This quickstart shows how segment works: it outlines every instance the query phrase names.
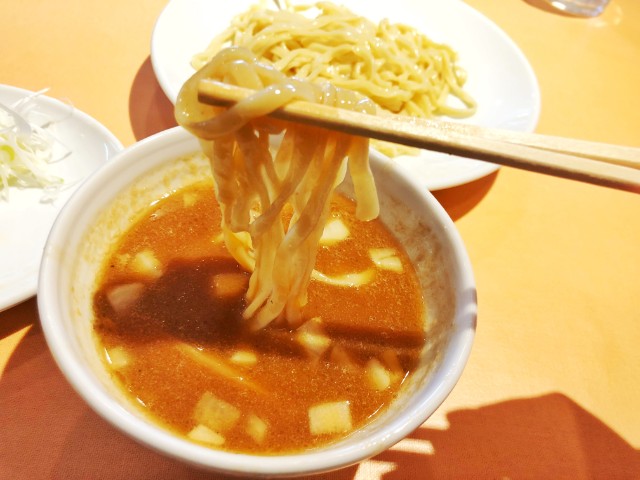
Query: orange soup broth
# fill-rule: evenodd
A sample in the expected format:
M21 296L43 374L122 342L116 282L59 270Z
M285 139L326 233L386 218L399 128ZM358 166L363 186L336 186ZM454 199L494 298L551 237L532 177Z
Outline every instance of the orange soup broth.
M241 315L245 307L244 292L221 300L211 294L212 276L223 273L249 277L226 250L220 234L221 215L210 184L206 182L175 192L154 203L115 247L105 266L94 297L95 331L99 343L106 352L115 347L124 349L132 359L128 365L111 372L124 391L156 422L182 436L197 425L192 412L204 392L210 392L239 409L242 415L234 427L223 434L225 443L217 448L233 451L266 454L289 453L320 446L344 437L345 433L312 435L309 430L308 407L326 402L349 401L354 430L366 424L395 398L408 374L416 367L424 341L424 306L416 274L397 241L379 221L361 222L355 219L353 202L341 196L332 201L332 218L340 218L350 231L351 237L335 245L318 249L316 268L329 276L366 270L374 267L368 251L372 248L391 247L400 252L404 273L376 269L373 282L356 288L339 287L312 280L308 292L308 303L303 311L305 319L320 317L323 329L331 339L331 346L320 356L310 355L296 340L296 331L284 325L271 325L258 332L249 332ZM403 374L382 391L373 388L367 378L365 364L374 357L385 363L385 352L397 358ZM123 314L116 313L107 299L107 292L115 286L134 282L144 283L144 294ZM179 343L196 347L231 366L237 377L229 378L196 361L175 345ZM155 279L132 271L129 264L137 252L151 250L162 267L162 275ZM263 441L257 442L243 426L252 414L265 421L267 430ZM238 350L255 352L257 361L252 365L233 365L227 361ZM348 362L336 361L331 352L347 352Z

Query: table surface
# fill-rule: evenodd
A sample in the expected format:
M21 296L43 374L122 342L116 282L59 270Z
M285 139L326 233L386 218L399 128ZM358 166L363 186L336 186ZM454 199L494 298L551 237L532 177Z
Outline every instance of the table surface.
M640 478L640 195L502 167L497 173L463 186L435 193L453 218L467 246L477 280L479 304L477 336L467 368L450 397L424 425L393 448L364 463L325 476L330 479L497 478ZM149 56L152 27L166 0L90 2L76 0L3 2L0 35L0 83L36 90L49 86L51 96L71 99L76 107L99 120L126 145L174 125L171 106L154 77ZM35 298L0 313L0 479L72 479L213 478L141 447L95 415L75 393L55 366L42 335ZM550 11L538 0L467 0L507 32L527 55L538 77L543 101L538 132L640 146L640 3L635 0L613 0L604 15L594 19L571 18Z

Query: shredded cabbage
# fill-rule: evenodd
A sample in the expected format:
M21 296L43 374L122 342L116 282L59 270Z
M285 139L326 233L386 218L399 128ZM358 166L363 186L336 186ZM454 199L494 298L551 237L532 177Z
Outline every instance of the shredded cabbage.
M42 202L49 202L54 200L65 182L62 178L51 173L51 165L69 155L70 151L64 147L62 153L59 148L54 148L58 142L52 134L47 130L53 123L53 119L48 119L39 125L30 120L36 103L36 98L45 91L41 91L28 95L9 106L0 103L0 199L9 201L9 187L26 188L39 188L43 190Z

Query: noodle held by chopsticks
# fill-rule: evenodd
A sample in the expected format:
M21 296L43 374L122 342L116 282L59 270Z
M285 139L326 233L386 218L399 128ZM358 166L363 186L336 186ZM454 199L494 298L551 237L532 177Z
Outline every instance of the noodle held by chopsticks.
M321 85L289 78L271 65L259 62L254 54L243 48L229 48L221 51L184 84L176 104L176 117L179 123L199 138L203 149L211 161L217 198L222 210L222 223L226 246L237 261L252 272L247 297L248 305L243 315L252 322L252 328L261 328L278 318L284 318L294 326L301 320L301 310L307 301L307 288L314 267L318 244L329 213L331 194L345 176L347 163L353 180L357 203L356 216L365 221L378 216L378 199L368 161L368 140L313 127L274 121L262 117L295 98L372 113L376 110L371 101L354 92L339 89L328 83ZM198 83L203 77L258 90L256 94L226 110L198 103ZM283 132L281 144L274 155L270 146L270 136ZM294 213L286 226L283 222L283 212L288 205Z

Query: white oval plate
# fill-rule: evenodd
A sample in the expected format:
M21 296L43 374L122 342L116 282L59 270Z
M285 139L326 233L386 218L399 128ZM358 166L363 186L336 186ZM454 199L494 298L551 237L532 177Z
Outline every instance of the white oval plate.
M114 135L92 117L71 107L61 101L39 94L32 114L34 119L61 119L47 130L72 153L53 165L50 172L63 178L69 186L59 193L52 203L41 202L43 192L39 189L26 189L10 188L8 200L0 199L0 311L7 309L36 294L37 278L43 249L50 229L59 211L84 178L122 149L123 145ZM0 84L0 102L8 106L34 92Z
M534 72L526 58L514 42L490 20L460 0L395 0L391 2L372 2L368 0L335 0L357 13L377 22L387 17L391 21L405 23L421 30L432 39L452 46L459 54L459 64L467 70L469 79L466 88L479 104L477 114L465 121L473 124L519 131L533 131L537 123L540 109L540 92ZM174 103L182 84L194 73L189 61L193 55L205 49L214 36L228 26L232 17L259 0L236 0L232 2L217 2L209 0L171 0L158 18L152 35L151 58L154 71L163 90L169 99ZM404 156L394 158L391 162L407 172L432 191L459 185L481 178L497 170L498 166L488 163L426 151L415 157ZM297 2L312 3L305 0Z

